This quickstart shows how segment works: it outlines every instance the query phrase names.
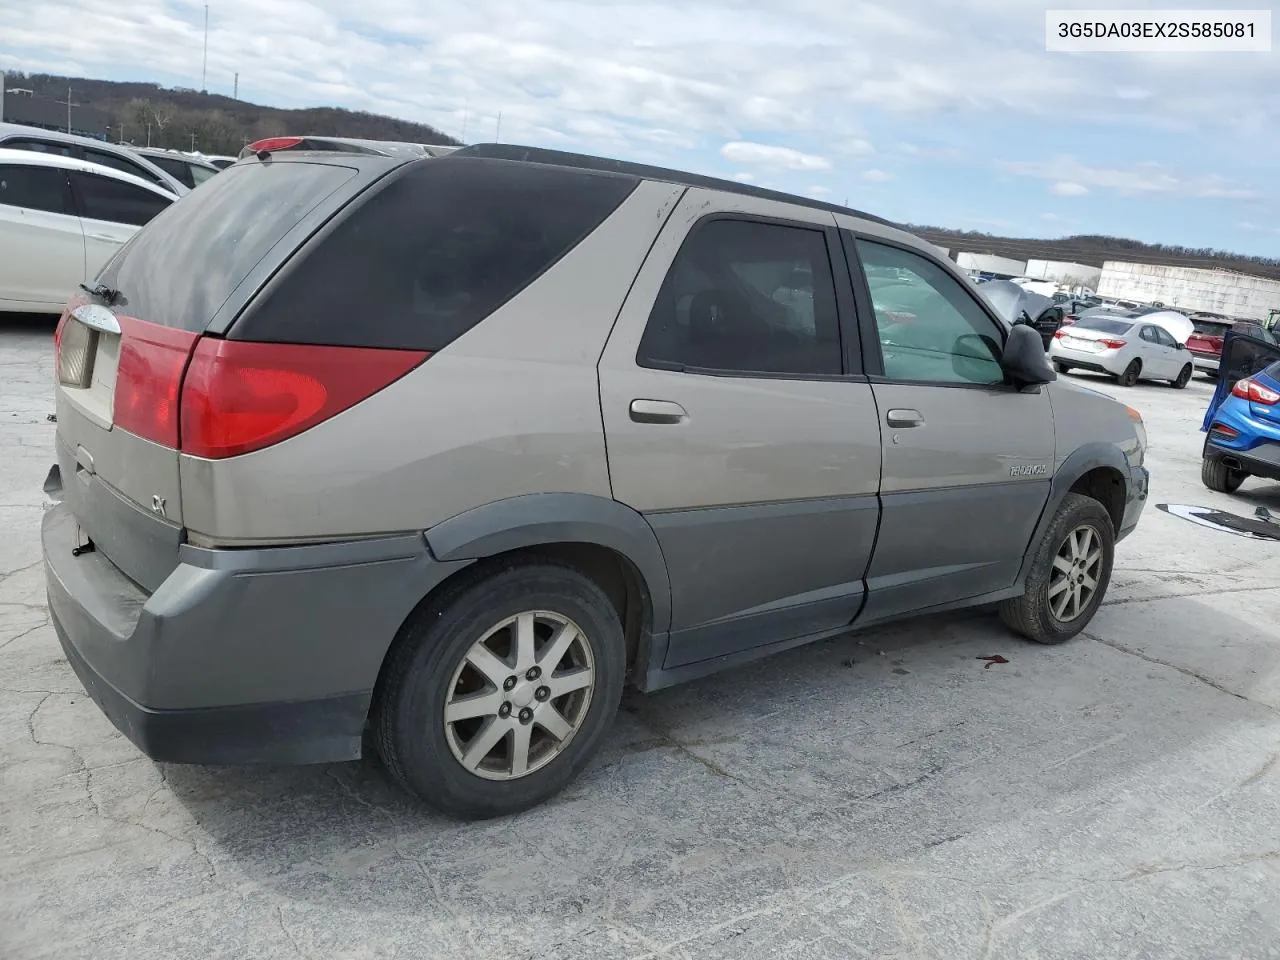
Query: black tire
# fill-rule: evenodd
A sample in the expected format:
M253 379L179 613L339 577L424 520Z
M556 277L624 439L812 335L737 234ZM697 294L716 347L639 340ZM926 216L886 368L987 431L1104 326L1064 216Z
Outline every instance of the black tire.
M381 677L375 705L377 748L387 769L405 788L436 809L464 820L509 815L536 805L560 791L581 772L598 748L617 711L625 675L625 640L616 610L602 590L579 571L532 558L467 580L415 611L389 657ZM594 665L594 682L586 712L568 744L545 765L515 779L489 780L467 770L452 752L443 715L453 677L474 643L495 625L521 612L549 611L572 620L590 646Z
M1141 370L1141 361L1135 358L1116 379L1120 386L1131 387L1135 385L1138 381Z
M1170 382L1175 389L1184 389L1190 381L1194 372L1192 364L1186 364L1177 378Z
M1064 375L1068 374L1071 369L1069 364L1058 361L1054 361L1054 367L1057 373Z
M999 610L1001 619L1013 631L1030 640L1045 644L1057 644L1069 640L1087 626L1105 597L1114 558L1115 537L1112 519L1100 502L1082 494L1068 493L1038 547L1027 577L1024 595L1001 602ZM1102 549L1101 565L1097 578L1097 587L1078 615L1067 621L1059 620L1052 612L1048 595L1055 558L1071 533L1084 526L1092 527L1100 541Z
M1217 492L1229 494L1234 493L1242 484L1248 476L1247 472L1231 469L1220 459L1205 457L1202 461L1202 482L1207 488Z

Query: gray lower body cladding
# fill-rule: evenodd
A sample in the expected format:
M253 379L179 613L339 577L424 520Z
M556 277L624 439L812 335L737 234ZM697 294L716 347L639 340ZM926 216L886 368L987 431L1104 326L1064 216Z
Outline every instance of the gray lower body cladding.
M434 561L421 535L271 549L209 550L182 545L178 565L152 594L125 576L102 551L72 554L81 536L70 508L61 503L45 513L42 534L51 619L69 660L90 694L119 729L150 757L174 762L318 762L358 758L369 704L385 653L409 613L432 587L468 563Z

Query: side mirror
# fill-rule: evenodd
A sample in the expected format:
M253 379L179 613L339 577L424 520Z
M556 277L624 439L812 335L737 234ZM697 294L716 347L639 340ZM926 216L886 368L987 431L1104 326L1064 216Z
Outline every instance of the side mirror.
M1057 376L1050 364L1045 351L1043 340L1035 330L1023 325L1015 325L1009 333L1000 362L1004 374L1015 387L1020 388L1056 381Z
M1187 350L1186 344L1182 342L1177 342L1176 347L1178 350L1183 351Z

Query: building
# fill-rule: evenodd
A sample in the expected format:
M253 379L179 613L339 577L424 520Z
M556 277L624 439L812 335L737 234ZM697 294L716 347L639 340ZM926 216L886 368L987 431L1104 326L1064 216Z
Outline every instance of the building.
M1107 261L1103 266L1097 292L1100 296L1149 303L1160 303L1183 312L1208 312L1234 317L1266 319L1270 310L1280 309L1280 281L1229 271L1112 261Z
M15 123L44 129L68 132L68 119L71 133L98 139L109 139L110 117L101 110L77 104L72 94L70 112L66 102L36 97L32 90L12 89L6 92L2 73L0 75L0 122Z
M1062 287L1079 288L1096 291L1101 278L1101 268L1078 263L1032 259L1027 261L1025 276L1033 279L1050 281Z
M973 277L981 277L985 279L1007 279L1023 276L1026 270L1026 262L992 255L967 252L959 252L956 257L956 262L959 268L967 272Z

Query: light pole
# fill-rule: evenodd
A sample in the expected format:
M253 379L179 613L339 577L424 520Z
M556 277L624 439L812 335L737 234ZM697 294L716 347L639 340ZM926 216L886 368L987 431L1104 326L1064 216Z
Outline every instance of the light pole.
M204 7L204 34L201 93L207 93L207 55L208 33L209 7L207 3Z

